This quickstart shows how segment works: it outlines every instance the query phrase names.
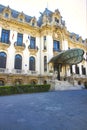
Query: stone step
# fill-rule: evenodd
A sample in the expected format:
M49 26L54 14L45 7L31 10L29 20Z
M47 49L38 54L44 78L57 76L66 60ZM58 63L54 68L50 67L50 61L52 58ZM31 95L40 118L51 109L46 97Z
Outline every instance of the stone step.
M84 87L83 86L70 84L68 81L60 81L56 80L52 82L51 85L51 89L56 91L59 90L74 90L83 89Z
M55 86L55 90L79 90L85 88L82 86Z

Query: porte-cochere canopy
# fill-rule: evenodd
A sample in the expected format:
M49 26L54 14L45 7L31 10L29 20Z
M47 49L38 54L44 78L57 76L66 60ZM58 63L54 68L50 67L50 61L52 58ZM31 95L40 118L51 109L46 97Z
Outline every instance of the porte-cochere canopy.
M75 49L71 49L64 51L60 52L60 53L52 58L49 62L49 63L60 64L58 63L65 64L74 65L80 63L83 59L84 51L83 50L78 48L73 48Z

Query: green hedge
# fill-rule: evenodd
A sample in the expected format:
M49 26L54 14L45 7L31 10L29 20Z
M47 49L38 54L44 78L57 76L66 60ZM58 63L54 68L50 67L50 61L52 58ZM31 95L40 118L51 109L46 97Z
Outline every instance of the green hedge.
M84 85L85 87L87 90L87 83L86 81Z
M7 95L16 94L29 93L43 92L49 91L50 87L50 85L48 84L44 85L23 85L9 86L0 86L0 95Z

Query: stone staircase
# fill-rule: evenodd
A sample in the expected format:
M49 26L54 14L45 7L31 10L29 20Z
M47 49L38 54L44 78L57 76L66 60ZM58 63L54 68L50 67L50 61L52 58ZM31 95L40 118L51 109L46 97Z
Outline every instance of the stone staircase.
M52 80L50 81L51 85L51 90L50 88L51 91L64 90L77 90L85 88L84 87L80 85L74 85L70 83L67 81L60 81L56 80Z

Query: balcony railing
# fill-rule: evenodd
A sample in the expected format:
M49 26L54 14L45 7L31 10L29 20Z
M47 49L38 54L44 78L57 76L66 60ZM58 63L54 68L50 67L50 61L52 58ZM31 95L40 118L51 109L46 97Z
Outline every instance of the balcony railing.
M8 73L13 74L21 74L25 75L23 74L32 75L37 75L38 73L38 71L32 71L28 70L26 73L25 70L19 69L12 69L12 71L8 69L4 68L0 68L0 73L6 74L4 73L10 74Z
M75 78L79 79L80 78L84 78L82 79L87 78L87 75L75 74L71 75Z
M37 50L38 52L38 46L32 47L29 45L28 48L32 50Z
M56 52L61 52L61 49L55 48L53 48L53 51Z
M37 71L33 71L29 70L27 71L28 73L26 74L33 75L37 75L39 73Z
M3 42L2 38L0 38L0 42L5 44L10 45L11 43L11 41L10 40L6 41L8 40L4 41Z
M8 69L4 68L0 68L0 73L9 73Z
M13 69L12 72L14 74L24 74L24 70L18 69Z
M25 47L25 43L19 44L21 43L14 42L14 46L16 46Z

